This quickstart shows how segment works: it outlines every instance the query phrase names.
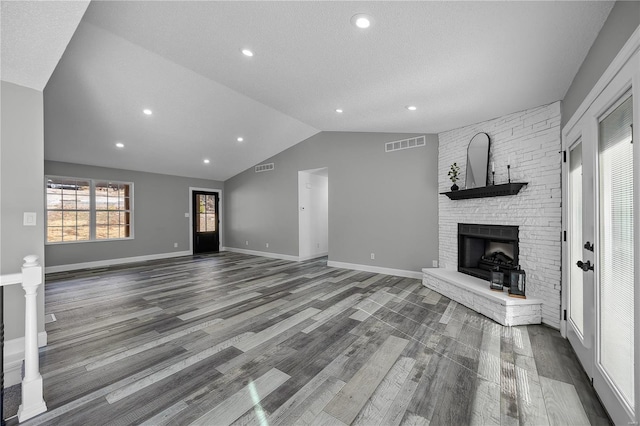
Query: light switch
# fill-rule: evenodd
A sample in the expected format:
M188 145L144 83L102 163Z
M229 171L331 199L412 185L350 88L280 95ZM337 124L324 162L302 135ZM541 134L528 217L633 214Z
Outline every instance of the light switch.
M23 217L23 225L26 226L36 226L36 212L24 212Z
M185 213L184 215L187 219L189 217L189 213Z

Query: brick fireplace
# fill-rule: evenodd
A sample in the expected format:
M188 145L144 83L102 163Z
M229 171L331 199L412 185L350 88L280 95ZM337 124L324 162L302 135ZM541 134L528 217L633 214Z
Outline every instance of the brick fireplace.
M491 139L491 150L489 162L495 164L495 184L507 183L507 164L511 165L511 180L515 182L529 182L518 194L510 196L461 200L451 200L442 194L439 198L439 266L457 273L459 258L458 224L498 225L518 227L518 262L527 274L527 297L542 300L542 322L558 328L560 323L561 253L561 170L560 103L556 102L439 134L439 192L448 192L451 182L446 175L451 163L466 164L466 152L469 141L478 132L487 132ZM465 170L461 170L462 174L459 182L463 183Z

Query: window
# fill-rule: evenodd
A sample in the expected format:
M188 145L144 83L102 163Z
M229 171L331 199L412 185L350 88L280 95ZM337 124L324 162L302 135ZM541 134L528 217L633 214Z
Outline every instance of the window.
M197 194L197 201L198 207L197 218L198 216L197 225L197 232L215 232L217 223L216 218L216 195L201 194Z
M47 186L47 242L78 241L90 240L90 213L91 185L89 180L82 180L70 178L49 178Z
M87 179L48 176L47 180L46 197L47 206L46 225L46 243L72 242L121 239L132 238L132 197L133 183L102 181Z
M130 238L130 184L124 183L102 182L95 182L96 239L105 239Z

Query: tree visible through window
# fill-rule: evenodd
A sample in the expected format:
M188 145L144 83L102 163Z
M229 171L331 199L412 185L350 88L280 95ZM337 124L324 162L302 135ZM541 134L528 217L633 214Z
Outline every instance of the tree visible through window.
M115 239L130 238L132 234L132 183L125 183L73 178L48 177L46 194L47 200L46 235L48 243Z

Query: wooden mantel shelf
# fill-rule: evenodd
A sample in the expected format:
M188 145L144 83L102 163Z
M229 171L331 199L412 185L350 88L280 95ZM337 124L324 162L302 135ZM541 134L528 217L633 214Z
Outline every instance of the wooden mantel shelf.
M515 195L529 182L519 182L517 183L511 183L496 185L489 185L484 187L480 187L439 193L447 196L452 200L457 200L477 198L482 198L504 196Z

